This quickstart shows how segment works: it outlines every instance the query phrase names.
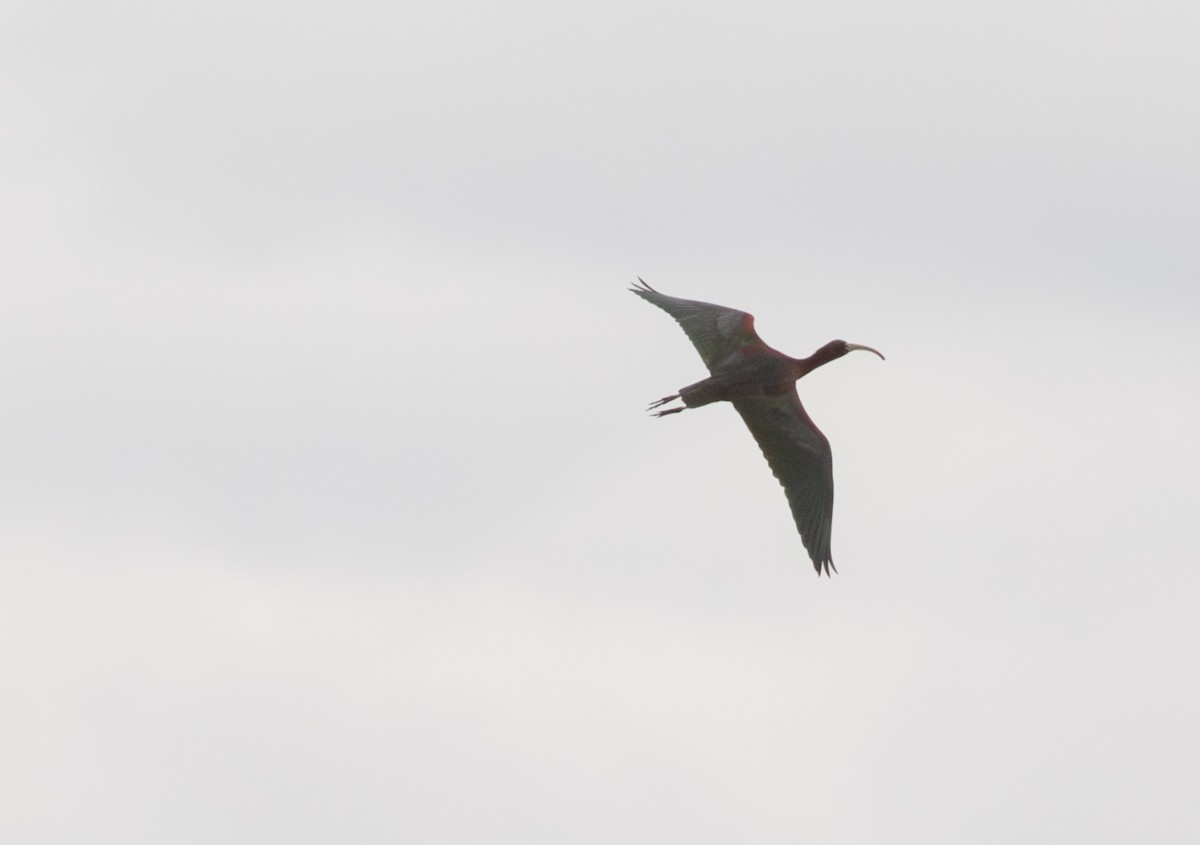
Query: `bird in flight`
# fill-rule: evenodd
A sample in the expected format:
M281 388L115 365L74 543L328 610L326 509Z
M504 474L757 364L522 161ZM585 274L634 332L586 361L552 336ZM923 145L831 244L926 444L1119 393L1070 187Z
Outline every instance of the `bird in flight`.
M858 349L871 352L883 359L884 355L870 347L834 339L806 358L794 359L766 345L755 332L753 315L736 309L663 295L640 279L630 290L668 313L680 324L710 372L711 376L650 404L656 418L721 401L731 402L756 440L774 474L783 486L797 529L818 574L836 572L831 555L831 529L833 502L832 456L828 440L810 419L799 399L794 382L819 367ZM677 399L683 404L677 407L663 407Z

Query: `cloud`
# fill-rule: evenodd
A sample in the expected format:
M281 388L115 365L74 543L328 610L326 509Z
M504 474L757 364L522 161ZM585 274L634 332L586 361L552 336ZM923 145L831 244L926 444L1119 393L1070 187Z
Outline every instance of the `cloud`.
M12 126L2 155L0 383L4 384L0 626L10 650L2 780L16 807L3 824L13 841L230 841L419 838L441 841L794 840L1005 841L1187 830L1186 762L1196 756L1187 644L1195 641L1195 393L1196 61L1185 14L1167 4L1080 13L1064 2L999 8L634 4L589 9L537 3L302 9L261 2L174 9L133 3L14 6L0 52L0 93ZM652 421L643 404L703 375L699 359L670 321L623 290L639 274L666 292L751 309L767 342L797 356L836 336L881 348L888 362L846 359L805 378L801 396L834 447L836 580L814 580L777 485L737 416L720 407Z

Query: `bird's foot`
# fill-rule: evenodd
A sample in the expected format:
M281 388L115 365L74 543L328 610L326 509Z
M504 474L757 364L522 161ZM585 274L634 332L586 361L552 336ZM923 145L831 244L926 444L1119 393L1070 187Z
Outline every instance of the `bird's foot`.
M650 404L647 408L648 411L658 408L670 402L680 398L678 393L656 401ZM686 409L686 405L681 407L658 411L653 413L653 416L659 417L680 412Z

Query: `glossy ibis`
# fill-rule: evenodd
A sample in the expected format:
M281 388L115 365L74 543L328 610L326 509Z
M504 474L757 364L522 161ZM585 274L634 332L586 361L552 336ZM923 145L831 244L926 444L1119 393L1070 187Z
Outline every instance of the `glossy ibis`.
M798 397L795 382L815 369L854 350L864 350L885 357L873 348L838 340L828 342L807 358L793 359L766 345L755 332L753 316L741 310L663 295L641 280L630 290L668 313L679 323L699 353L711 376L650 404L657 418L720 401L730 401L746 424L783 487L798 531L818 574L836 571L831 558L831 525L834 494L831 451L828 440L810 419ZM662 408L676 399L683 403L680 407Z

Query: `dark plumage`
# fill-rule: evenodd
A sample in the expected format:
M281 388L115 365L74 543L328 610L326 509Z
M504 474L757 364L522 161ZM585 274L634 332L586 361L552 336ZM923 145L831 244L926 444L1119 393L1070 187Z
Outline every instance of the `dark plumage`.
M654 411L658 418L722 400L731 402L746 424L783 487L799 534L818 573L835 571L830 550L833 498L832 458L828 440L813 423L800 402L794 382L811 371L856 349L883 355L872 348L837 340L827 343L806 359L794 359L769 347L756 335L752 314L718 305L672 297L659 293L639 278L639 284L630 290L668 313L682 326L710 372L710 377L682 389L649 405L652 410L678 399L683 406Z

